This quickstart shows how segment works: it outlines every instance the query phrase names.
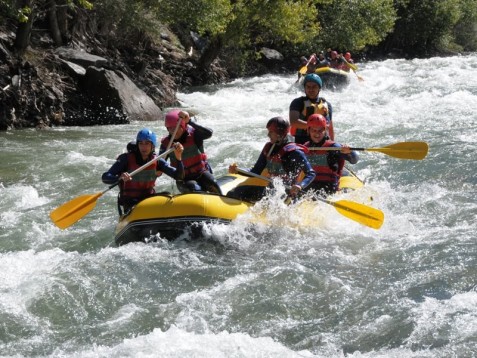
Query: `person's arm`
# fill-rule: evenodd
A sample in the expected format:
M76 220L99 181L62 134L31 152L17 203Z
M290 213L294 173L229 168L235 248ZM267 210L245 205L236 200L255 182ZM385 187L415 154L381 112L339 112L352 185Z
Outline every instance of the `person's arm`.
M250 169L250 172L261 175L262 171L266 168L267 160L265 155L262 151L254 166Z
M184 150L182 144L178 143L173 143L175 157L177 160L177 167L171 166L166 160L162 158L157 162L156 173L158 177L162 174L162 172L176 180L183 180L185 176L183 163L182 160L182 154Z
M358 162L359 158L359 156L357 152L356 151L352 151L348 145L337 145L337 146L342 148L342 151L341 149L340 154L341 158L347 161L351 164L355 164Z
M177 165L177 167L173 167L167 162L163 159L161 159L163 158L159 159L157 169L162 172L176 180L184 180L184 169L183 165L182 160L178 160Z
M313 181L316 175L316 174L308 160L305 154L300 150L295 150L290 152L285 159L285 168L287 172L291 172L294 176L291 187L289 192L290 196L294 197L302 190L309 186ZM300 182L301 173L305 174L303 178Z
M302 189L306 188L312 183L315 178L316 174L306 156L301 150L296 150L291 153L296 164L295 164L305 175L301 182L297 183L299 176L294 179L295 184L299 184Z
M102 174L102 182L106 184L114 184L118 182L121 174L125 172L127 172L127 154L121 154L111 168L106 172Z
M302 97L293 100L290 105L289 110L289 118L290 124L292 127L306 130L307 128L307 122L301 119L300 118L301 111L303 110L304 106L304 102Z

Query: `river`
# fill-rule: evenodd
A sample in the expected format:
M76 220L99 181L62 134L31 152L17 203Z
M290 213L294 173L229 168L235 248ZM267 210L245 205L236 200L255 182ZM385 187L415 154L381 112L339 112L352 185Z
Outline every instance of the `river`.
M360 152L360 161L351 168L367 183L363 189L342 197L378 208L386 214L383 226L378 231L361 225L339 214L334 208L323 203L315 226L302 227L294 210L282 206L266 226L239 219L229 225L208 225L204 239L129 245L114 247L113 232L117 221L116 188L100 197L94 210L76 224L63 231L54 226L47 216L54 208L80 195L104 191L100 178L139 129L148 125L162 137L167 133L161 122L101 126L9 131L0 133L0 356L11 357L402 357L474 357L477 351L477 217L475 157L477 150L477 54L465 56L419 60L392 60L359 64L360 82L354 75L349 86L338 93L325 90L320 94L333 104L336 139L351 146L370 148L406 141L423 141L429 143L429 155L423 160L402 160L377 152ZM214 135L205 145L216 176L224 174L229 164L236 161L241 167L252 167L266 139L265 122L276 114L287 117L289 102L303 92L292 85L296 74L243 78L228 84L199 88L178 95L183 104L194 111L200 124L214 128ZM157 180L157 190L175 190L171 179L164 176Z

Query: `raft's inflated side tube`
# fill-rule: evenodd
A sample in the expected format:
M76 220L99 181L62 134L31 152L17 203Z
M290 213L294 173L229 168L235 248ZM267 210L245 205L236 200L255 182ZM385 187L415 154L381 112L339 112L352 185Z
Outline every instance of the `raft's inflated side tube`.
M173 240L185 235L189 238L202 237L202 225L209 222L228 223L239 215L246 212L254 204L212 193L198 193L178 194L176 195L158 194L142 201L133 208L130 213L121 217L115 231L115 241L118 246L133 242L145 242L156 241L159 237L162 239ZM243 185L252 185L263 186L269 184L263 180L256 178L251 178L238 174L228 174L218 179L218 183L225 194L235 187ZM349 171L345 171L345 175L340 178L340 189L357 189L363 186L363 182Z

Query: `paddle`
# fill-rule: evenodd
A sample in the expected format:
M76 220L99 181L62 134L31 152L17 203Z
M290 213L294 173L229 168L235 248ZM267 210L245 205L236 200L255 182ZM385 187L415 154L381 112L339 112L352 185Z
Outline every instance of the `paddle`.
M311 55L310 58L304 66L300 68L299 72L301 75L305 75L306 74L308 65L309 65L315 56L313 55Z
M428 152L428 144L425 142L401 142L398 143L379 148L350 148L351 150L360 151L369 151L380 152L396 158L402 159L406 159L421 160L425 158ZM309 147L308 150L326 150L331 151L336 150L340 152L341 148L331 147Z
M384 213L381 211L372 207L362 204L346 200L333 201L317 197L318 200L326 203L335 207L338 212L344 216L352 220L364 225L378 230L382 225L384 220ZM237 173L247 176L259 178L269 182L273 182L270 178L247 171L243 169L237 168ZM288 198L284 201L288 204Z
M359 81L364 81L364 79L359 75L356 72L358 68L355 64L352 64L347 61L344 56L342 58L345 63L353 72L357 77Z
M306 75L308 68L307 68L308 66L311 62L314 57L313 55L312 55L305 65L300 68L298 72L299 72L299 76L297 80L296 79L295 84L298 83L302 76Z
M91 211L96 205L96 201L105 193L119 184L119 180L117 183L110 185L105 191L91 195L82 195L62 205L50 213L50 217L54 224L61 229L64 229L72 225L78 221ZM164 157L174 151L174 147L159 155L139 168L130 173L132 177L143 170L159 159Z

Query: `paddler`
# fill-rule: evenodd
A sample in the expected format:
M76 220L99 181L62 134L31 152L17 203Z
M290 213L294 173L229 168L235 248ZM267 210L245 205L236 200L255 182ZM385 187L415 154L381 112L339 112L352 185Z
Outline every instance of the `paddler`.
M280 117L274 117L268 121L266 127L270 141L265 144L256 163L250 171L255 174L261 175L263 170L267 169L270 178L281 178L286 186L289 188L289 196L294 198L314 180L315 173L305 155L303 151L303 147L298 145L292 141L292 137L288 135L290 126L288 121ZM248 201L255 202L261 199L266 193L267 187L261 186L239 186L227 194L227 196ZM238 172L237 164L232 164L229 168L229 172L234 174ZM305 173L303 179L301 179L301 173Z
M222 193L213 175L212 170L207 160L207 156L204 149L204 141L212 136L213 130L199 125L196 121L192 121L188 112L176 109L168 112L165 118L165 125L169 135L161 139L160 155L165 152L171 140L175 143L181 143L185 149L182 158L184 169L184 178L176 181L178 189L183 193L203 191L217 193ZM172 166L176 167L177 163L175 155L170 154L169 158Z
M182 163L183 146L178 142L174 147L174 154L178 161L178 165L175 167L170 166L165 160L161 158L142 171L132 177L129 173L139 168L156 157L154 152L157 145L157 139L156 134L147 128L143 128L137 133L135 146L131 142L128 146L128 153L124 153L118 156L116 161L110 169L102 175L102 181L106 184L113 184L119 182L120 191L118 197L118 209L120 215L128 213L132 207L142 200L155 194L154 188L156 179L163 173L177 180L184 178L184 169Z
M308 148L307 157L313 168L316 173L314 181L307 187L307 191L311 190L315 191L318 195L325 196L332 194L339 190L339 182L344 165L345 160L352 164L356 164L359 159L357 152L351 150L349 146L340 144L330 140L327 134L327 122L325 117L319 114L314 114L308 117L307 124L307 130L310 140L304 144ZM321 148L323 147L334 147L342 149L336 151L326 150L316 150L310 148Z
M334 139L334 134L332 118L332 105L323 98L318 96L322 87L322 79L316 74L307 74L304 79L304 85L305 95L294 99L291 103L289 109L289 118L291 126L291 134L295 136L295 142L301 144L305 143L309 138L307 131L307 120L309 116L316 113L324 116L327 120L329 131L329 135L332 140Z

